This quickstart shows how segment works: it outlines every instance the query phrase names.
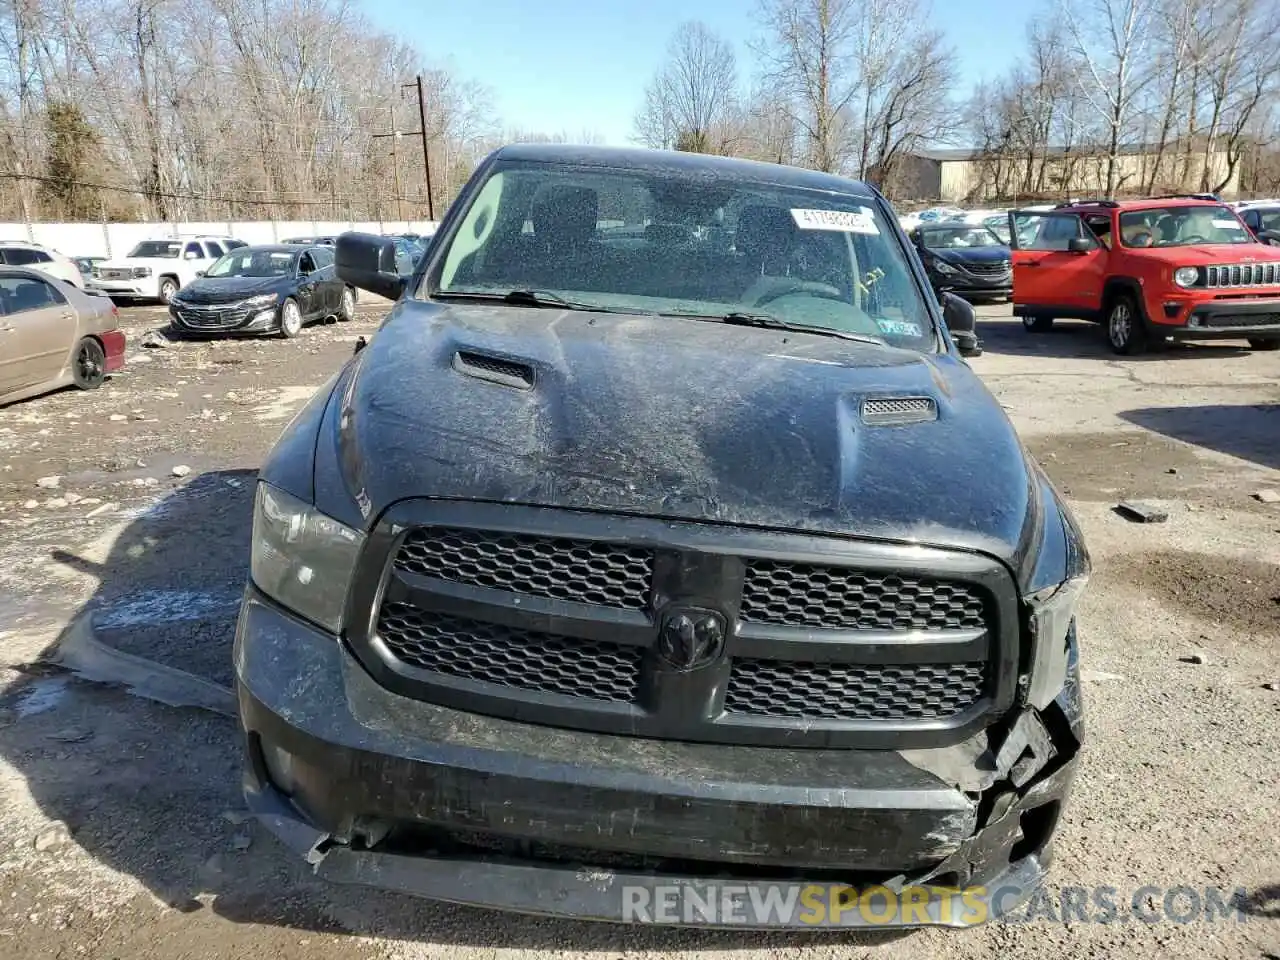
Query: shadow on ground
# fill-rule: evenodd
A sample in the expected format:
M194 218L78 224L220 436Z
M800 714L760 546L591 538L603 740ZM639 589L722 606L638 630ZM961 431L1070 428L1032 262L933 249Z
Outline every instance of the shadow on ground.
M1257 404L1253 405L1220 405L1141 408L1120 413L1122 419L1158 434L1255 463L1271 469L1280 469L1280 404Z
M810 944L874 946L910 935L902 931L845 931L762 934L743 931L622 927L499 914L323 881L244 815L240 792L240 746L236 721L217 712L158 704L114 685L73 680L42 662L27 669L25 679L0 695L0 712L15 720L0 724L0 755L22 775L43 816L68 823L77 846L113 873L131 877L176 911L240 925L257 925L306 934L348 934L429 943L546 950L568 947L652 950L798 947ZM114 539L54 552L56 562L99 579L99 587L86 608L94 611L97 639L113 648L227 687L232 683L232 646L238 599L247 573L254 474L248 470L205 473L146 513L122 525ZM27 716L18 707L43 689L48 706ZM69 627L43 657L50 660L74 629ZM246 953L257 935L245 929Z
M1219 359L1249 356L1250 350L1243 341L1237 342L1192 344L1166 343L1159 349L1133 356L1117 356L1111 349L1100 325L1083 321L1058 321L1050 331L1035 333L1025 330L1019 320L1010 321L1005 318L986 318L979 316L976 324L985 352L1005 355L1070 359L1093 359L1104 358L1130 363L1170 360Z

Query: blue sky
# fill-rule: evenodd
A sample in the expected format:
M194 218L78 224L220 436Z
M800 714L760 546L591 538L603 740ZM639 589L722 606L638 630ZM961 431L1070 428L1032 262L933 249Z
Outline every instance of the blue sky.
M419 5L397 0L357 0L378 28L399 34L419 48L433 64L445 64L491 87L503 127L550 133L564 132L575 138L584 130L597 131L609 144L627 144L644 87L661 60L670 35L680 20L699 19L737 47L740 73L750 69L749 40L755 35L754 0L478 0L437 0ZM958 50L965 90L982 79L999 75L1022 50L1026 25L1045 0L934 0L935 20Z

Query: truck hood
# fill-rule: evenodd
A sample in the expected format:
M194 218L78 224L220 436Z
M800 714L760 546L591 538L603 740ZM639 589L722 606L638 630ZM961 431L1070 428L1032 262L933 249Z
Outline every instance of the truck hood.
M1016 565L1040 520L1042 507L1029 460L1003 410L965 363L949 355L930 355L806 334L727 326L716 322L485 305L450 305L408 301L400 303L337 384L317 451L315 489L318 508L370 528L381 510L403 498L428 497L510 502L979 549ZM932 397L938 418L903 426L872 426L861 418L864 397Z

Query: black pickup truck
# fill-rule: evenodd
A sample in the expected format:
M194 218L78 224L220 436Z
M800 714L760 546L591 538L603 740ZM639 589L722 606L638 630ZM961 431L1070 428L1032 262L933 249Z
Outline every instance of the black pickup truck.
M1011 910L1040 884L1082 743L1074 606L1091 568L1076 522L965 358L977 351L972 308L935 292L886 201L873 187L809 170L679 153L524 144L496 150L474 174L411 278L397 273L393 240L354 233L337 239L337 269L346 283L398 301L379 328L292 422L260 471L250 572L235 643L248 803L262 821L325 876L445 900L562 916L689 923L688 915L630 909L673 889L702 899L793 883L969 891L981 908L966 915L904 915L904 925L977 923ZM796 923L773 913L746 924Z

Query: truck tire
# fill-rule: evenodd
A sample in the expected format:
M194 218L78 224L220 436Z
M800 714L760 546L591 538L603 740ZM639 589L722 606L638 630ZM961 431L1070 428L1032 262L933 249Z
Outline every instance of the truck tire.
M159 297L167 305L179 289L180 285L176 278L167 276L161 278L159 288Z
M1147 333L1144 319L1136 302L1130 294L1119 294L1112 299L1107 313L1106 328L1107 338L1113 352L1120 355L1139 355L1147 350Z

